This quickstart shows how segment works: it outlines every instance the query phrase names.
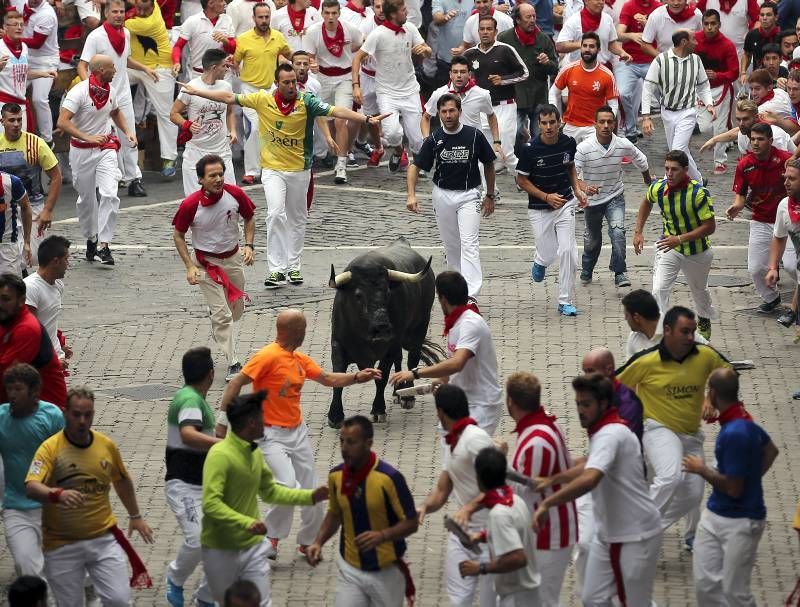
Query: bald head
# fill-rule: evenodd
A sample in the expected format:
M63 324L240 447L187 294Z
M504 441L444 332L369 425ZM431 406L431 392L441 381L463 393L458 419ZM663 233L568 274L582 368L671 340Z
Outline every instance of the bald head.
M306 328L306 320L302 311L297 309L287 309L279 313L276 320L277 338L278 343L287 350L293 350L302 345L305 336Z
M101 54L97 54L92 57L89 62L89 67L90 71L94 72L109 66L109 65L113 65L113 61L111 57L106 55Z
M615 370L615 363L614 356L608 348L604 347L599 347L592 350L583 357L582 368L585 374L596 373L600 373L608 378L613 378Z
M106 55L98 54L93 56L89 62L89 70L92 75L103 84L107 84L111 83L116 72L116 69L112 58Z
M739 401L739 378L737 373L731 368L720 368L714 370L709 376L708 382L709 392L709 397L712 403L718 410L723 411L730 405Z

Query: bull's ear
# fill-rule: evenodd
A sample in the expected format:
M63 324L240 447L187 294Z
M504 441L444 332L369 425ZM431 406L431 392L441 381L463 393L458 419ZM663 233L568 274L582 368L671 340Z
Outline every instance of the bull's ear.
M331 269L329 281L328 286L331 288L337 288L337 286L335 280L336 275L335 272L334 266L335 265L331 264Z
M431 268L432 260L432 256L429 256L429 258L423 271L422 272L423 275L427 273Z

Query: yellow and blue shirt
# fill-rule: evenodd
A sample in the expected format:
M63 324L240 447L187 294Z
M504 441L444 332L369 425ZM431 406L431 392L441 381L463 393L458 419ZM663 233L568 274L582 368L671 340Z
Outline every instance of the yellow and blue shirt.
M413 498L402 474L388 463L378 459L366 477L351 496L345 496L341 494L343 470L343 463L330 471L328 484L330 491L329 511L341 520L340 554L349 564L364 571L379 571L391 565L402 558L406 550L405 539L382 543L372 550L360 553L355 542L355 537L366 531L381 531L393 526L399 522L417 516Z
M686 234L699 227L701 223L714 217L713 199L707 189L702 184L690 179L686 187L676 191L667 191L667 183L665 179L658 179L649 186L646 196L647 202L652 205L658 204L661 210L664 231L664 235L677 236ZM710 241L709 236L698 239L684 242L674 249L686 256L700 253L710 248Z

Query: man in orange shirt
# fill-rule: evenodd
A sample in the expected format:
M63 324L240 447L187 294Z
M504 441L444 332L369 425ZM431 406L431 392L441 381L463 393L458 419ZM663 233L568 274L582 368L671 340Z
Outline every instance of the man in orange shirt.
M224 413L228 405L240 392L245 385L253 384L253 391L266 390L266 396L263 402L264 437L258 443L270 468L278 482L288 487L311 489L317 487L318 481L314 464L313 451L300 406L300 393L307 378L328 387L344 387L380 378L381 372L371 367L352 373L336 373L323 371L316 362L298 349L303 343L306 332L306 320L301 310L290 309L280 312L277 317L275 341L258 351L229 383L222 398L221 413L217 421L217 435L221 437L227 433L227 419ZM279 540L288 537L292 525L293 506L271 506L266 517L268 536L272 544L268 558L276 559ZM305 554L306 547L314 541L324 516L324 508L318 506L303 508L297 539L300 553Z
M581 59L566 65L559 73L550 90L549 97L550 102L561 110L562 106L562 91L568 87L569 91L566 108L563 112L564 134L572 137L579 143L594 133L595 112L604 105L610 105L618 116L618 93L613 73L604 65L598 63L597 59L600 46L600 38L596 32L585 32L581 39Z

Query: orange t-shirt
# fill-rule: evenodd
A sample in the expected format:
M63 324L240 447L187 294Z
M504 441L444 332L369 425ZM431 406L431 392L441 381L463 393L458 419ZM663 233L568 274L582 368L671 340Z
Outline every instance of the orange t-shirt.
M323 372L316 362L308 356L298 351L288 352L277 343L273 342L255 354L242 369L242 373L253 380L253 391L266 390L267 394L262 404L264 425L291 427L299 425L303 420L300 405L300 393L306 378L315 379Z
M556 78L555 85L560 90L569 89L569 95L563 118L565 123L575 126L592 126L595 122L595 112L610 100L618 97L615 80L611 71L603 65L598 64L595 68L588 70L584 68L581 61L576 61L563 68Z

